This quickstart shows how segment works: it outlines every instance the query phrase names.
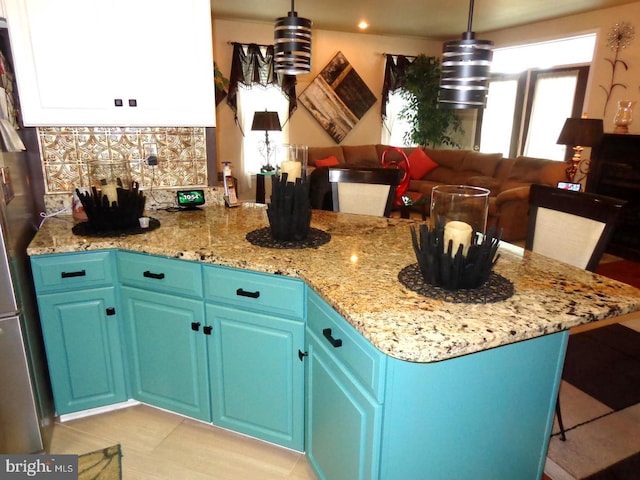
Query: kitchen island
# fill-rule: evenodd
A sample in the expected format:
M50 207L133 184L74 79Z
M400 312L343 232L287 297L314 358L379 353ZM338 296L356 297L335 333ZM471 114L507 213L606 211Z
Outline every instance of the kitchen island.
M247 233L268 226L265 205L245 204L238 208L208 207L196 211L150 212L162 226L144 234L105 238L76 236L70 231L74 221L69 217L49 218L27 250L31 256L109 250L128 251L188 261L301 280L308 287L306 349L299 357L309 356L306 367L306 450L320 477L334 478L539 478L544 463L569 328L640 310L640 293L637 289L504 243L495 271L513 284L514 294L505 300L485 304L454 303L423 296L403 286L398 279L399 271L415 262L410 236L412 221L313 211L312 226L331 235L329 242L316 248L278 249L254 246L245 239ZM362 359L370 360L370 371L345 353L352 344L361 346ZM345 335L344 346L327 348L322 337L336 341L336 329ZM334 326L333 334L320 327L325 322ZM344 418L352 410L352 419Z

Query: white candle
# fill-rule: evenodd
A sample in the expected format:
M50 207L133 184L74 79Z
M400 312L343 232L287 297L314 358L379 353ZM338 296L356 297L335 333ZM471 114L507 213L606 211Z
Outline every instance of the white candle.
M115 184L107 184L105 185L101 185L100 189L102 193L103 196L107 195L110 204L114 203L112 202L117 202L117 185Z
M302 164L299 162L286 160L281 162L280 168L282 174L287 173L288 177L287 181L295 183L295 180L301 176L302 170Z
M452 255L455 255L460 245L462 244L463 248L462 252L463 256L466 256L470 244L473 231L472 227L467 223L460 221L451 221L446 223L444 231L444 248L446 253L448 247L449 241L452 240Z

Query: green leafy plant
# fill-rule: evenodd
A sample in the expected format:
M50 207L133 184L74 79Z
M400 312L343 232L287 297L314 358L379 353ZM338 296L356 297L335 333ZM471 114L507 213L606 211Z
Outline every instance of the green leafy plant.
M460 148L459 144L455 139L455 135L463 133L462 125L454 110L438 108L438 95L441 72L439 58L419 55L407 69L404 87L401 96L407 101L407 105L401 110L399 116L410 123L412 128L406 135L405 141L418 145L436 147L443 145Z

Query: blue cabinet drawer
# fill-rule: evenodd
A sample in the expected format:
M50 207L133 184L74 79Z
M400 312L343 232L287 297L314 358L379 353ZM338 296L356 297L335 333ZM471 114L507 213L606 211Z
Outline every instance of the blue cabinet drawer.
M45 293L69 290L74 290L109 285L113 284L115 275L113 253L109 251L87 252L63 254L55 254L31 257L32 270L35 284L38 293Z
M145 254L121 251L117 252L117 260L119 279L121 283L139 288L174 294L202 298L202 283L201 266L197 263L174 259L154 256Z
M227 304L264 313L268 313L302 319L304 318L304 298L305 286L302 281L276 275L248 272L224 267L212 266L203 266L205 296L206 300Z
M378 401L382 401L383 395L386 357L368 342L344 319L313 291L309 290L308 294L307 315L307 329L333 354L333 358L345 367L347 371L374 395Z

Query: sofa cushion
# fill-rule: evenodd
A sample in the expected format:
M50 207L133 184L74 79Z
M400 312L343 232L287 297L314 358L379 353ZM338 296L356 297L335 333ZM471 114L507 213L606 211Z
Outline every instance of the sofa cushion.
M446 149L434 149L426 147L424 150L426 154L442 167L447 167L453 170L461 170L464 159L469 152L468 150Z
M417 180L422 178L432 170L438 167L438 164L431 159L422 149L421 147L417 147L408 157L409 163L409 172L412 179Z
M462 161L462 170L473 171L478 172L478 174L487 177L493 177L502 158L502 154L500 153L489 154L472 151L469 151Z
M502 189L504 191L508 189L534 183L556 186L558 182L566 179L566 173L567 163L560 161L555 161L530 157L518 156L515 160L503 184Z
M315 166L315 161L319 159L325 159L331 156L334 156L338 159L339 163L345 163L344 155L343 154L343 150L341 146L330 146L328 147L310 147L308 150L308 166Z
M343 146L342 149L346 164L350 167L381 167L380 161L378 158L376 147L375 145L363 145L359 146Z
M332 155L324 159L319 159L315 161L315 166L319 168L320 167L327 167L336 166L340 164L339 160L334 156Z
M490 196L495 196L500 190L501 183L498 179L488 176L473 176L468 179L467 184L471 186L486 188L490 191Z

